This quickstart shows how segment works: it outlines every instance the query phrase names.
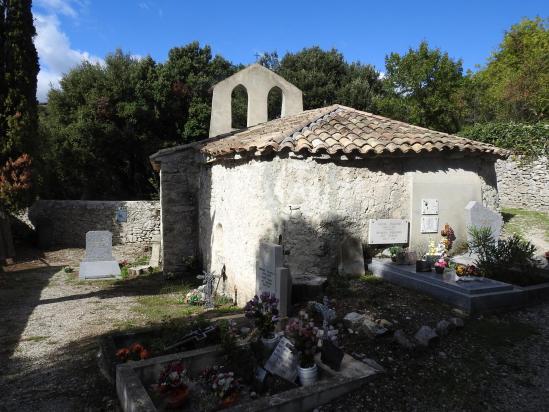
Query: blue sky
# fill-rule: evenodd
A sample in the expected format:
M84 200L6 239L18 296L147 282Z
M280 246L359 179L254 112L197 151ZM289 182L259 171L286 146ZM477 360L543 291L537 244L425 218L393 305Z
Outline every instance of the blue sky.
M275 50L281 55L288 51L297 51L307 46L318 45L326 49L334 47L340 50L348 61L359 61L372 64L383 72L385 55L393 51L402 53L426 39L430 45L448 52L453 58L462 59L465 69L475 69L475 65L484 64L491 52L496 49L505 31L524 17L549 16L549 1L533 0L419 1L297 1L256 1L112 0L34 0L33 9L38 35L35 40L41 61L38 97L43 102L50 85L56 86L61 75L84 59L100 63L106 54L118 48L137 56L150 55L159 62L164 61L170 48L196 40L212 46L213 51L236 63L254 63L257 53Z

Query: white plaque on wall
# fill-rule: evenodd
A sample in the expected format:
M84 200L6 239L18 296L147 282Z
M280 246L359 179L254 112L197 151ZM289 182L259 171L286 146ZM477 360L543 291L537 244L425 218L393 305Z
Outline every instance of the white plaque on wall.
M438 214L439 210L438 199L422 199L421 202L421 214L424 215L434 215Z
M421 219L421 230L420 228L421 233L437 233L438 231L439 220L438 216L422 216Z
M373 245L378 244L382 245L387 244L403 244L408 243L408 221L400 219L369 219L368 238L368 243Z

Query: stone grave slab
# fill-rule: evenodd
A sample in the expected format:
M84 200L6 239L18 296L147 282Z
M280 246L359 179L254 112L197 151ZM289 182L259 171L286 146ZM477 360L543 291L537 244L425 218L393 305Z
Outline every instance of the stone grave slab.
M86 233L86 248L85 257L80 264L80 279L98 279L105 278L120 277L121 273L118 263L114 258L112 254L112 233L108 231L91 231Z
M359 276L365 274L365 265L362 244L360 239L348 237L339 244L339 254L338 271L340 275L347 276Z
M292 281L290 272L288 268L284 267L283 260L283 253L282 246L275 244L261 242L257 261L256 280L256 292L259 296L262 293L267 292L275 295L279 301L279 310L281 318L287 316L291 300Z
M397 219L369 219L368 236L368 243L372 245L404 244L408 243L409 235L409 224L407 220Z
M497 241L499 238L503 224L503 218L499 213L495 212L484 206L480 202L474 201L470 201L465 208L465 219L467 228L472 227L487 227L491 230L493 238ZM470 239L469 233L467 234L468 242Z

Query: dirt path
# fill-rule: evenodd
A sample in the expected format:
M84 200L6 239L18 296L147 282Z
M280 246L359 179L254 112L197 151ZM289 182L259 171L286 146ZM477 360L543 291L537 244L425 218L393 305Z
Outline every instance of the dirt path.
M139 291L121 291L103 282L79 282L62 270L65 265L77 265L84 251L77 249L60 251L47 253L41 257L6 268L9 272L0 275L0 366L0 391L2 395L0 411L62 411L111 409L117 404L114 391L99 374L94 358L97 351L97 337L112 330L129 319L139 322L139 316L132 309Z

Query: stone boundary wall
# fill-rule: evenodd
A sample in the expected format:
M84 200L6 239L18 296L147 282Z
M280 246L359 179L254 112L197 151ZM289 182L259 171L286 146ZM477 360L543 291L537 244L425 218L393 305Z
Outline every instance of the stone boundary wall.
M46 248L55 246L74 247L85 247L85 233L94 230L107 230L113 233L113 244L150 244L154 237L159 238L160 234L160 201L90 201L68 200L57 201L51 200L39 200L28 210L28 218L37 233L40 246ZM119 208L125 208L127 212L127 221L118 223L116 219L116 213Z
M512 207L549 212L549 159L546 157L541 157L531 163L525 164L520 164L520 158L510 158L506 160L498 160L496 164L497 181L499 193L500 205L504 207Z

